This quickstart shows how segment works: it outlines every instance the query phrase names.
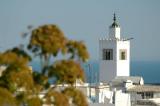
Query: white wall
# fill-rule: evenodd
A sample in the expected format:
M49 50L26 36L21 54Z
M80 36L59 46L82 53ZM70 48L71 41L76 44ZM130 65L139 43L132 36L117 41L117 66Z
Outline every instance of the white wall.
M130 94L124 93L120 91L116 91L115 96L115 106L131 106L130 99Z
M98 103L110 103L112 98L113 93L112 92L108 90L102 89L97 96L100 97L98 99Z
M130 76L130 41L117 41L117 76ZM122 49L126 49L127 51L127 59L125 60L120 60L120 50Z
M130 93L131 102L135 103L136 101L142 99L142 98L141 94L137 94L136 92L131 92L133 93Z
M130 41L126 41L112 40L103 39L99 40L99 52L100 62L99 81L103 82L107 82L108 83L117 76L129 76L130 74ZM103 49L113 49L113 60L103 60ZM120 60L120 50L122 49L126 49L127 51L127 60Z
M116 65L116 51L115 53L116 49L116 41L114 40L100 40L99 43L99 47L100 45L99 50L100 64L99 79L100 82L108 82L112 80L114 77L115 79L116 73L116 68L117 70ZM113 60L103 60L103 49L113 49Z
M160 93L154 93L154 98L160 98Z
M89 104L89 106L115 106L115 105L108 103L93 103Z
M116 38L120 39L120 27L112 28L109 27L109 38Z
M108 39L104 38L100 39L99 42L99 50L100 66L99 77L99 81L104 82L108 82L108 83L117 76L129 76L130 74L130 41L123 41L125 40L121 39L120 32L120 28L119 26L115 26L115 27L110 26L109 29L109 37ZM113 60L103 60L103 49L113 49ZM118 54L120 54L119 50L122 49L126 49L127 51L127 60L120 60L120 55Z

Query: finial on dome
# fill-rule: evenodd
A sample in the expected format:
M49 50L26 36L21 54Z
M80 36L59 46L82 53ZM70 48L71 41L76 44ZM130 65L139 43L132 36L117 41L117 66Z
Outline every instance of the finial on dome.
M116 19L116 14L114 12L113 18L113 22L111 26L112 27L119 27L119 26Z
M114 12L114 16L113 19L115 23L116 20L116 14Z

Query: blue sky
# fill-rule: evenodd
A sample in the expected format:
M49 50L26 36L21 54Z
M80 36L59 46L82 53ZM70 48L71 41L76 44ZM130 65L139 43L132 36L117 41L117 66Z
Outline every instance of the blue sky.
M160 59L160 11L159 13L160 7L160 0L78 0L19 0L0 0L0 52L19 44L23 41L20 36L22 32L27 31L27 26L32 25L35 27L45 24L57 24L64 32L67 37L72 39L81 40L85 41L91 56L91 60L98 60L98 47L99 47L98 43L98 39L101 37L108 36L108 28L112 21L113 13L116 12L118 20L120 24L121 28L121 33L123 37L132 37L135 39L131 41L131 61L159 61Z

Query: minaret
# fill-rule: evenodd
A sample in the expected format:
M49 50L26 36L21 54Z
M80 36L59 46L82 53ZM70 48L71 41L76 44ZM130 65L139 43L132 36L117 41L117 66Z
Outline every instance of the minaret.
M114 13L113 22L109 28L109 37L100 38L99 42L99 46L100 66L99 77L99 81L104 82L109 82L117 76L129 76L130 74L130 41L128 39L122 38L121 39L120 32L120 24L119 26L116 19L116 15Z

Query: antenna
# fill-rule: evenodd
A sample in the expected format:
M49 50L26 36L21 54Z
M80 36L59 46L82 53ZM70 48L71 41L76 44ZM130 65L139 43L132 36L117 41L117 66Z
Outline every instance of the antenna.
M127 38L129 39L124 39L123 41L133 40L135 38Z
M89 72L89 77L88 75L89 79L89 97L91 100L91 88L92 78L91 65L89 62L87 65Z

